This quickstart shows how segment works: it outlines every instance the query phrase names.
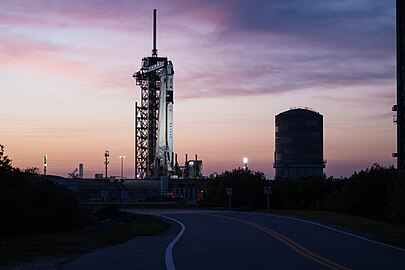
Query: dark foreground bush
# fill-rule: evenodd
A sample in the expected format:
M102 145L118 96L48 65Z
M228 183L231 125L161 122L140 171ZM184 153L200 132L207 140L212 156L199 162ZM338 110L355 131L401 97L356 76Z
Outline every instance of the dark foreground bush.
M213 206L228 207L228 197L226 193L226 188L232 188L233 192L232 197L232 207L236 207L246 209L261 209L265 207L266 201L263 191L263 187L267 185L269 181L266 180L264 174L260 172L255 172L238 168L230 172L228 171L218 176L214 182L208 186L208 190L204 195L204 200L200 203L204 206Z
M78 229L84 226L87 221L85 213L81 209L78 201L72 192L63 187L58 186L47 180L43 180L38 176L25 173L14 173L13 175L4 177L0 181L0 217L2 221L0 224L0 235L7 236L34 233L47 233Z
M118 207L114 205L107 205L97 211L96 216L100 219L98 220L112 219L116 219L120 217L121 217L121 213Z
M320 206L325 210L341 212L362 216L370 218L385 219L387 216L388 203L393 199L392 196L397 190L394 186L399 180L397 176L397 171L392 167L383 167L375 163L373 166L359 172L355 172L351 177L341 180L343 185L340 189L334 189L333 192L327 194L324 200Z
M271 204L273 209L294 209L298 210L311 209L315 209L317 206L323 199L326 194L334 189L336 185L332 178L318 177L302 177L304 178L293 179L277 180L271 181L271 184L273 191L271 198Z
M225 191L227 187L233 187L232 206L247 209L263 209L267 207L263 190L264 185L270 185L273 191L271 197L271 209L310 210L319 210L339 212L401 224L405 224L405 176L398 176L395 168L382 166L375 164L370 167L354 174L347 178L335 179L331 177L309 177L271 181L265 180L263 173L247 171L239 169L221 174L209 185L202 202L202 206L215 206L226 207L228 203L228 197Z
M58 186L48 180L44 180L33 170L22 171L12 167L7 156L4 156L3 148L0 144L0 236L13 236L34 233L46 233L59 232L78 229L84 226L88 220L86 215L80 207L79 202L71 191L64 187Z
M386 216L387 220L393 222L405 225L405 177L403 176L402 176L394 183L389 195L388 204L386 210Z

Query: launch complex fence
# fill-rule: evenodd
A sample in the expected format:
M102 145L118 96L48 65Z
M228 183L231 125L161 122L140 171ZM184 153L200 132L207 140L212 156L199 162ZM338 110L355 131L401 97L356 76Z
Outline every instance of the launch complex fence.
M171 179L170 181L152 180L127 180L123 181L113 180L87 179L68 179L61 177L48 175L43 177L50 180L55 184L67 187L70 190L75 193L82 203L87 202L102 203L108 202L113 203L126 202L137 203L168 202L191 203L195 203L203 199L204 192L206 192L208 184L212 180L206 179Z
M162 202L195 203L202 199L204 191L196 188L171 188L167 189L147 189L125 190L107 189L101 190L97 189L93 190L82 190L76 193L79 197L81 202L98 202L102 203L107 202L114 202L121 203L119 202L132 203L157 203Z

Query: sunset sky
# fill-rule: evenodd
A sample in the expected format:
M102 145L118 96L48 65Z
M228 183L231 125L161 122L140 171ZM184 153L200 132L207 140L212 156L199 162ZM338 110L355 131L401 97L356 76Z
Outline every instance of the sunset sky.
M159 56L166 56L173 61L175 71L174 80L175 101L174 108L174 149L183 164L185 153L203 159L204 173L221 172L242 166L242 157L248 156L250 169L263 171L269 179L273 177L274 127L274 115L293 107L310 107L324 115L324 157L327 161L325 172L328 176L347 176L374 163L388 165L396 163L391 156L396 144L396 128L392 121L392 105L396 103L395 42L395 0L196 0L146 1L122 0L31 0L0 0L0 141L16 167L39 167L42 173L43 154L48 154L48 173L64 176L84 162L85 177L92 178L95 173L103 173L104 150L110 150L110 175L120 175L120 155L125 155L124 171L127 177L134 177L133 140L133 105L139 98L140 91L131 75L140 69L142 57L151 56L152 42L152 9L157 8L158 20L157 48Z

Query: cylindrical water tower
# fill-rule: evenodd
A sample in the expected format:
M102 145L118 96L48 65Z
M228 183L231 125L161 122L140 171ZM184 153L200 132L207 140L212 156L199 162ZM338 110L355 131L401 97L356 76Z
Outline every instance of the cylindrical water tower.
M289 110L281 113L275 116L275 148L274 159L275 179L286 178L293 178L309 176L322 176L325 163L323 156L323 117L320 113L308 108L292 108Z

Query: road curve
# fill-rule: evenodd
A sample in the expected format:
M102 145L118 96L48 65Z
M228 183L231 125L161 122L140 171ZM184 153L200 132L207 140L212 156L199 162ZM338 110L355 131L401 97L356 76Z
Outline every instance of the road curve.
M405 250L372 241L348 231L343 231L325 225L296 218L287 218L283 216L272 215L249 212L233 212L173 211L167 210L160 213L182 222L186 228L186 232L177 243L173 251L173 261L177 270L188 269L341 269L402 269L405 262Z
M200 269L273 269L330 269L337 270L360 269L401 269L405 264L405 250L370 241L358 235L338 230L324 225L295 218L288 218L281 216L246 212L179 210L148 210L134 212L158 215L172 224L172 228L159 236L136 238L122 245L99 250L79 258L66 265L62 270L81 269L165 269L173 270Z

